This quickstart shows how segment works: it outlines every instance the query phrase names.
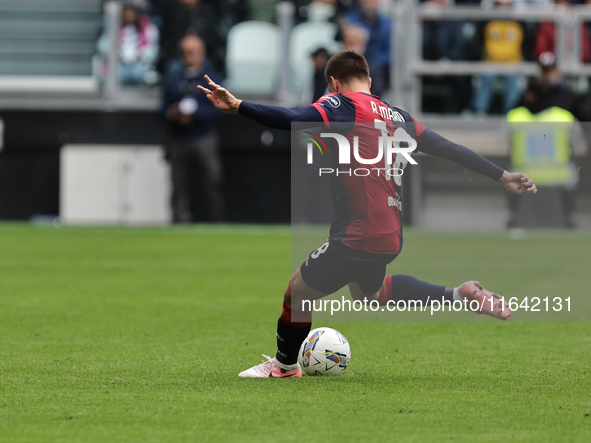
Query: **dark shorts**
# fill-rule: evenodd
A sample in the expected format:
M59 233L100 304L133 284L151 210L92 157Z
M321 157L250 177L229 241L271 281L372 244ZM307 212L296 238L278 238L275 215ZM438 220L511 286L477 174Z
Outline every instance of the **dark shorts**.
M301 266L301 274L304 282L314 289L328 295L333 293L350 283L357 283L364 294L369 296L378 292L382 285L386 272L386 267L397 255L391 255L371 254L349 248L337 241L327 240L324 244L310 254L306 260Z

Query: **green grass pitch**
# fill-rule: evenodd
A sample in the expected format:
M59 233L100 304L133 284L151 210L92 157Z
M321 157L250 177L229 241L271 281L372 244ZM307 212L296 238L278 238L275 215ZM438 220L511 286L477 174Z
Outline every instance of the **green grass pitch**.
M589 323L347 323L321 324L336 327L348 337L352 347L352 365L342 377L305 377L299 380L239 379L236 373L261 361L260 353L274 354L274 331L290 269L290 239L288 227L207 227L122 229L32 227L5 223L0 226L0 442L234 442L301 441L492 442L507 441L552 442L591 442L591 327ZM404 249L393 270L448 285L475 277L493 289L522 294L583 292L589 294L591 234L540 232L515 241L502 234L439 234L408 230Z

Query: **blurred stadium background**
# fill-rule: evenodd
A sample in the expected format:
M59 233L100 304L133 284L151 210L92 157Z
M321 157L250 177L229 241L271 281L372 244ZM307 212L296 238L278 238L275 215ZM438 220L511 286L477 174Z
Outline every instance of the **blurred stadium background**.
M308 105L317 94L324 55L346 47L364 51L370 62L377 92L390 103L408 110L421 122L508 168L510 163L509 139L503 125L508 109L519 105L530 85L543 78L543 70L556 65L561 90L548 95L553 105L564 107L582 122L591 121L589 81L591 74L591 9L584 1L514 0L429 0L314 0L279 1L265 0L0 0L0 219L91 224L158 224L172 222L170 164L164 158L168 130L162 103L164 85L178 65L178 43L183 36L196 33L206 44L209 62L235 94L250 100L287 106ZM290 223L290 134L268 129L238 115L223 115L216 126L223 168L223 222ZM418 227L447 229L504 229L508 220L507 197L499 186L443 160L425 158L405 175L405 223ZM591 228L591 180L586 172L591 165L584 149L572 153L580 173L574 221L579 228ZM520 221L523 226L564 226L560 194L549 190L528 209L532 215ZM207 221L199 191L192 194L190 221ZM124 34L127 10L135 9L137 36ZM126 56L126 50L136 51L142 50L142 57ZM197 171L190 185L198 189ZM123 47L135 38L136 48Z

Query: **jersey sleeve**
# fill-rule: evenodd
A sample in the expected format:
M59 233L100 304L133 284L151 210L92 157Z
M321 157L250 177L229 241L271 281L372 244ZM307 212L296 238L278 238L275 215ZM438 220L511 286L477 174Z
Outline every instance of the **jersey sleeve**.
M332 93L323 96L316 102L310 106L317 110L322 117L324 123L329 127L331 122L355 122L356 118L355 107L354 103L350 98L338 93Z
M455 162L466 168L484 175L495 181L500 179L504 171L503 169L477 153L463 146L450 141L419 123L413 119L416 127L417 151L430 155L445 158Z
M417 138L419 138L427 128L426 126L420 123L413 117L412 117L415 127L415 133Z
M250 118L264 125L272 128L290 130L292 122L322 122L323 118L317 109L310 106L304 107L288 108L256 104L243 101L238 110L239 114Z

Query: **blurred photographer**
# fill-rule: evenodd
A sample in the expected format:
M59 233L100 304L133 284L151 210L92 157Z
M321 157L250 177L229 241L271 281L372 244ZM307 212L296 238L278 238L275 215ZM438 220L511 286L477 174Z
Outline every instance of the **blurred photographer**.
M163 100L162 113L168 124L167 156L171 163L173 191L172 197L173 223L188 223L196 220L198 213L202 213L206 221L217 222L222 220L223 204L221 189L222 168L218 144L217 123L220 115L204 94L200 93L197 86L206 86L204 74L219 82L219 75L207 60L204 42L196 35L188 35L180 41L180 56L183 61L183 68L170 74L166 81ZM198 211L194 204L197 197L192 191L196 183L203 205L202 210Z

